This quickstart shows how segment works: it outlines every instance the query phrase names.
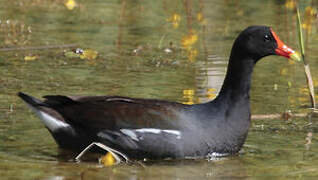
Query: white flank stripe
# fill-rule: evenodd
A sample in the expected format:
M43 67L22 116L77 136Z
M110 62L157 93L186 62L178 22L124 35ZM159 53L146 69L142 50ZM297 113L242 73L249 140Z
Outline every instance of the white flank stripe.
M145 133L152 133L157 134L161 133L161 129L149 128L143 128L141 129L135 129L136 132Z
M176 135L177 136L181 136L181 132L176 130L161 130L164 132Z
M166 133L170 134L175 135L177 139L181 139L181 132L177 130L158 129L153 128L144 128L140 129L120 129L121 132L126 135L132 138L133 140L138 141L144 137L140 136L142 137L138 137L138 134L145 134L150 133L155 134Z

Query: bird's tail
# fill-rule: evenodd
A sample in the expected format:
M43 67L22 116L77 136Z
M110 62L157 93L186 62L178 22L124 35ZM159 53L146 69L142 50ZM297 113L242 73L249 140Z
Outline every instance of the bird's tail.
M22 92L19 92L17 95L28 104L31 106L35 107L38 106L43 106L45 105L41 100L37 99L36 98L26 94Z

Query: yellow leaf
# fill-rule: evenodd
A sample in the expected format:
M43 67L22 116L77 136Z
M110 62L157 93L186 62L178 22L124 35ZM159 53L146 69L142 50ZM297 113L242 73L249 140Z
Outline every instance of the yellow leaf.
M315 77L313 77L313 84L316 85L318 84L318 79ZM315 85L315 87L316 87L316 86Z
M173 22L172 24L175 30L176 29L179 27L179 23L177 22Z
M83 52L80 56L81 59L85 59L92 60L96 59L96 58L98 54L98 52L90 49L86 49L88 50L84 50Z
M185 98L188 100L184 102L181 103L185 104L190 105L194 104L194 99L193 99L195 91L192 89L186 89L184 90L183 91L183 98Z
M184 48L188 48L197 42L198 38L198 35L194 33L192 33L188 34L189 35L183 37L181 41L181 43Z
M173 15L173 21L180 21L181 19L180 15L176 13L174 14Z
M284 69L283 67L280 71L280 75L287 75L288 71L288 69L284 67Z
M190 100L186 102L182 102L182 104L185 104L190 105L194 104L193 99L190 99Z
M186 96L193 96L194 94L194 90L192 89L187 89L183 90L183 95Z
M298 101L303 102L308 102L309 99L306 97L298 97Z
M116 164L116 160L111 153L107 152L108 153L104 156L102 156L100 161L103 165L107 166L111 166L115 164Z
M307 22L302 24L302 28L306 30L311 30L312 26L310 21L308 22L309 21L305 21Z
M300 94L308 94L309 93L309 89L306 87L302 88L300 88L299 91Z
M64 4L68 10L73 10L77 5L78 4L74 1L76 0L67 0Z
M78 54L72 51L68 51L64 53L64 56L68 58L76 58L80 57L80 54Z
M208 99L214 99L216 96L216 89L214 88L211 88L207 89L207 95Z
M289 9L293 10L294 9L296 5L294 0L288 0L285 2L285 6L288 10Z
M172 23L172 24L175 29L179 27L179 24L181 20L181 16L179 14L175 13L171 16L171 17L167 19L167 21Z
M243 10L239 10L236 12L237 16L243 16L244 15L244 11Z
M289 80L288 83L288 87L292 87L292 84Z
M200 22L202 22L204 18L201 12L197 14L197 20Z
M198 53L197 49L189 49L188 52L188 58L191 62L195 61L198 54Z
M211 93L215 93L217 90L214 88L210 88L206 90L208 91L206 92Z
M290 57L288 60L288 64L293 65L295 64L295 60L292 60ZM296 51L296 53L297 53L297 52Z
M208 99L214 99L216 96L216 94L208 94Z
M33 61L37 59L39 57L35 56L31 56L33 55L29 56L25 56L24 59L26 61Z
M316 13L316 9L312 8L314 7L309 6L307 8L306 6L305 12L305 16L308 16L306 17L310 16L314 16Z

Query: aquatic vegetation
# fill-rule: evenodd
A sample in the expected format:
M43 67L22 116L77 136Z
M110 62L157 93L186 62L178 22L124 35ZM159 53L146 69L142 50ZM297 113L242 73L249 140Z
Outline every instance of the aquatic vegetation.
M186 50L188 58L190 61L191 62L195 61L195 60L198 55L198 51L194 46L198 40L198 34L193 31L190 32L190 33L182 37L181 43L183 48Z
M184 104L186 104L191 105L195 103L196 103L194 95L195 93L196 92L192 89L187 89L183 90L183 98L187 100L182 102Z
M92 60L96 59L97 55L98 57L98 52L94 50L90 49L85 49L87 50L82 50L84 51L80 54L80 58L83 59Z
M296 4L295 0L286 0L285 3L285 7L288 9L294 10L296 6Z
M98 54L98 52L94 50L90 49L86 49L84 50L80 48L78 48L72 51L68 51L64 52L65 57L70 58L77 58L89 60L95 60L97 58Z
M77 5L77 4L75 0L68 0L64 3L65 7L69 10L73 10Z
M27 55L29 56L25 56L24 59L26 61L33 61L39 58L38 57L37 55Z
M182 37L181 43L183 47L183 48L187 49L191 49L193 45L197 42L198 38L198 35L194 32L190 32L189 34Z
M170 22L173 26L174 29L177 29L179 26L181 20L181 16L179 14L175 13L171 16L171 17L167 19L167 22Z
M217 90L214 88L208 88L206 93L208 98L209 100L210 98L210 100L215 98L217 94L216 95Z
M27 25L23 22L18 20L12 20L9 19L5 20L0 20L0 41L4 43L3 44L2 46L6 47L16 45L14 46L18 46L27 45L28 44L31 38L32 33L32 29L31 26Z
M301 21L300 16L299 8L297 8L297 14L298 34L300 47L301 51L301 55L303 63L304 63L304 68L307 82L308 90L309 88L309 93L311 101L311 105L314 110L316 106L315 99L314 86L310 70L309 63L306 61L305 56L304 38L303 37L302 28L301 24L302 25Z

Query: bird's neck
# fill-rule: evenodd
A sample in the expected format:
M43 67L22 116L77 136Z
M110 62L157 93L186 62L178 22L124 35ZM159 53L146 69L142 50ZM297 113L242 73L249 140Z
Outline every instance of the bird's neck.
M219 99L223 99L225 98L232 103L242 100L249 100L249 92L251 84L252 74L255 61L253 58L242 55L245 53L235 52L235 51L231 53L231 54L227 71L226 76L218 97Z

